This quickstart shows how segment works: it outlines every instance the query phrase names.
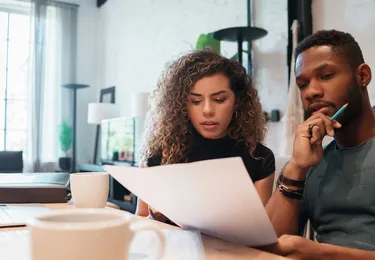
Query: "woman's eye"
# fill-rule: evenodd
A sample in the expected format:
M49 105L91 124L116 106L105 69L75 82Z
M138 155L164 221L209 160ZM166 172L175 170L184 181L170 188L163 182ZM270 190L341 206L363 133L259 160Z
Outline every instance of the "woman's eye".
M192 102L191 100L192 104L197 105L201 103L201 101L199 100L192 100Z
M215 102L220 103L222 103L226 100L224 99L214 99Z

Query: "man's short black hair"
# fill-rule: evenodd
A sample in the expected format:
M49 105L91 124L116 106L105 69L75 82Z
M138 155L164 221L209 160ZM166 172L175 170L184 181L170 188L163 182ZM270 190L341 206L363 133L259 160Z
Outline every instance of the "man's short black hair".
M348 33L343 32L335 30L321 30L307 37L298 44L295 51L295 58L297 58L299 54L313 47L320 46L330 46L335 54L345 57L348 61L353 69L357 68L360 64L364 63L364 59L360 48L358 44L352 36Z

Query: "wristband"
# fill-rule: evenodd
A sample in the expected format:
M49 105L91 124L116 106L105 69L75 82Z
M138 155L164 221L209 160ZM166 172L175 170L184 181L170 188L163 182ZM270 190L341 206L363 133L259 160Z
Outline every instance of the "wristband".
M301 200L303 197L303 193L304 189L302 188L303 189L294 190L290 189L284 185L282 185L278 180L277 185L278 189L280 193L284 195L286 197L293 199Z
M301 188L303 188L305 184L305 180L301 181L290 179L284 176L282 172L279 176L279 182L280 182L287 185L296 187Z

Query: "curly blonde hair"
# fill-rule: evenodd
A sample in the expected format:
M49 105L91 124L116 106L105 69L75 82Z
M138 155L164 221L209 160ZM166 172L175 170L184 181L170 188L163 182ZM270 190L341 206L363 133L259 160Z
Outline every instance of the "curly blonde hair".
M221 73L228 77L230 81L230 86L236 97L236 104L237 109L228 128L229 135L232 139L245 142L252 157L258 141L263 142L266 132L265 119L260 102L257 90L253 87L252 79L246 72L245 68L235 60L228 59L208 49L204 49L188 53L179 58L168 66L165 72L159 80L156 89L151 97L154 101L154 108L149 113L146 120L144 136L140 152L141 161L147 164L149 159L157 156L161 157L161 164L170 164L188 161L186 156L189 149L189 143L192 137L192 125L190 121L187 108L189 95L192 88L198 80L217 73Z

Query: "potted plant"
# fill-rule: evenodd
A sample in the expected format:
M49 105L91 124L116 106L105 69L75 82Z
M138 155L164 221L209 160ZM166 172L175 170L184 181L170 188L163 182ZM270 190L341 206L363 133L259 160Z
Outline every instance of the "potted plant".
M59 160L59 167L64 171L69 171L71 168L72 158L68 156L70 155L68 153L71 147L72 147L73 137L73 129L68 123L65 119L60 126L60 140L61 150L65 153L65 157L60 157Z

